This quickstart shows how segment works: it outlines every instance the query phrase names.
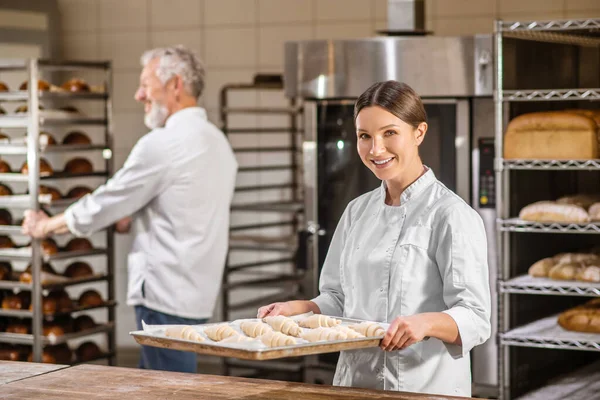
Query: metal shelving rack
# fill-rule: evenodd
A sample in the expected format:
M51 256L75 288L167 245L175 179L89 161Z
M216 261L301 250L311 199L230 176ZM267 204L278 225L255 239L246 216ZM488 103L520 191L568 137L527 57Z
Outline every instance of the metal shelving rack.
M503 159L503 136L508 119L507 104L514 102L548 102L582 100L600 100L600 88L581 88L518 90L504 90L503 38L593 47L600 48L600 19L511 22L495 21L495 89L494 93L495 111L496 180L498 189L496 195L498 217L497 224L497 239L499 263L498 289L499 367L500 399L512 399L510 376L509 348L513 346L549 349L600 351L600 335L567 331L558 326L556 314L510 330L511 295L518 294L564 296L584 296L595 297L600 295L600 283L569 282L530 277L526 275L510 276L511 264L510 235L515 233L574 234L600 234L600 223L578 224L539 223L523 221L510 215L510 171L543 171L547 170L568 171L600 171L600 160L523 160ZM567 394L558 390L562 398L568 398ZM529 393L522 398L533 398L534 393Z
M29 168L29 174L13 173L0 173L0 182L22 182L28 184L28 195L0 196L0 207L40 210L42 206L55 209L66 207L77 200L63 199L53 202L39 195L39 186L41 182L84 177L105 181L112 173L112 68L110 62L99 62L57 61L37 59L0 59L0 72L19 71L27 74L28 90L22 91L0 92L0 103L26 101L30 112L22 115L0 115L0 128L21 128L27 131L27 143L0 143L0 155L25 155ZM114 235L112 227L106 230L106 248L95 248L88 251L64 251L51 255L42 254L41 240L33 240L28 248L0 249L0 261L30 261L32 268L32 283L23 283L16 281L0 281L0 290L11 291L31 291L32 310L16 310L0 309L0 317L12 317L31 318L32 334L0 333L0 343L28 345L33 347L32 355L35 362L41 362L43 346L63 343L92 335L107 334L108 350L94 360L108 360L109 365L114 365L116 358L116 334L115 330L116 312L114 272ZM107 282L107 298L102 305L86 307L76 304L71 312L42 313L42 295L49 290L87 284L96 282ZM37 83L42 71L55 73L87 70L103 72L105 92L101 93L42 92L37 90ZM42 154L56 154L65 152L101 152L104 162L104 171L98 171L88 174L71 174L61 171L49 176L40 177L39 162ZM106 257L106 273L84 278L67 279L45 283L41 283L41 266L44 261L88 258L95 256ZM40 128L50 126L98 126L104 130L104 143L100 145L52 145L44 147L39 145ZM43 320L96 309L106 309L108 321L90 329L60 336L43 336ZM38 108L40 101L62 100L60 99L103 101L103 115L99 117L52 115ZM16 226L0 226L0 234L19 235L21 230Z
M257 93L266 92L275 93L284 91L281 76L266 76L256 75L252 83L230 84L223 86L220 93L220 114L223 131L232 142L244 135L260 135L266 139L274 135L288 135L289 143L285 145L233 146L234 152L238 155L277 153L289 155L287 163L269 164L245 164L239 167L238 174L261 173L273 171L290 171L290 181L283 183L265 183L253 185L236 186L235 194L266 192L276 190L289 190L291 194L287 200L233 203L231 212L248 216L260 213L274 213L285 217L275 222L255 222L230 226L230 238L229 253L223 277L222 298L222 320L231 320L233 312L245 314L249 317L255 317L257 308L268 303L303 298L305 273L297 264L297 253L300 245L297 235L303 213L303 201L300 185L299 139L298 116L301 110L292 98L284 106L270 107L241 107L231 106L233 92ZM230 375L233 368L251 371L244 376L261 377L273 371L302 374L303 363L294 362L251 362L224 359L225 375ZM288 121L284 126L254 128L250 127L234 127L231 120L232 115L277 116ZM269 258L232 263L232 255L242 254L272 254ZM260 295L254 299L232 302L232 292L250 290ZM292 267L286 273L261 271L260 268L284 264ZM277 236L265 232L273 228L289 228L289 235ZM265 289L284 289L274 294L259 293Z

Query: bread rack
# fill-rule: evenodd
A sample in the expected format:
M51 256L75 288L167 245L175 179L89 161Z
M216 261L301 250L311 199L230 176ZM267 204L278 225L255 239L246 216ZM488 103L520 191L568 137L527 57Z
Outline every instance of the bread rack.
M523 261L524 243L531 243L532 250L547 254L571 250L574 238L582 238L581 243L599 242L593 235L600 234L600 223L573 224L539 223L523 221L513 217L518 213L519 204L514 204L524 196L535 199L534 187L545 177L556 178L549 185L549 192L557 193L569 186L569 180L583 181L580 171L600 171L600 160L516 160L503 158L503 136L511 114L535 110L535 102L542 109L556 109L566 102L566 109L584 101L600 101L600 86L598 73L592 80L576 75L587 57L597 58L600 51L600 19L582 19L578 20L509 22L498 20L495 24L495 80L494 101L495 105L496 197L498 219L496 224L498 253L498 309L499 355L498 359L499 391L501 399L534 398L537 392L544 393L544 399L572 397L562 387L547 385L548 380L559 386L565 380L556 380L556 371L563 373L573 360L579 360L577 367L598 359L596 352L600 352L600 334L585 334L564 330L557 325L555 313L583 301L575 297L600 297L600 283L567 282L528 277L526 268L530 265ZM562 61L573 59L573 74L562 74L564 69L533 60L534 54L547 60L556 49L556 60L562 56ZM521 53L513 58L511 52L516 41L532 41L529 54ZM569 383L579 380L586 383L589 366L568 376ZM582 394L583 383L570 388L581 398L591 398ZM521 185L519 194L516 188L522 179L529 179L529 186ZM576 87L556 87L569 79ZM556 349L565 350L579 350L579 352L552 352ZM595 191L600 192L597 181L599 175L595 175ZM547 85L548 89L540 89L535 85ZM526 87L506 87L509 80L509 85ZM586 87L590 82L597 87ZM524 68L519 73L515 67Z
M53 213L63 210L76 200L64 199L56 201L45 201L39 194L39 186L47 181L71 180L77 178L84 178L95 186L105 182L113 173L112 152L112 68L110 62L58 61L39 59L0 59L0 73L21 74L27 78L28 89L0 92L0 105L4 106L16 102L26 102L29 110L27 114L0 115L0 127L26 133L27 140L20 143L0 143L0 155L23 156L21 162L26 160L29 166L27 175L18 172L0 174L0 183L27 184L27 194L16 194L12 196L0 196L0 208L10 208L21 213L25 209L39 210L43 208ZM58 344L99 334L105 334L108 349L95 359L104 359L114 366L116 351L115 322L114 241L113 228L107 228L104 233L107 239L105 247L82 251L64 251L51 255L43 255L40 240L33 240L28 248L0 250L0 261L29 262L32 267L32 284L0 279L0 291L7 292L31 291L32 310L16 310L0 309L0 320L12 317L31 318L31 334L0 333L0 343L6 343L32 346L33 361L41 362L44 345ZM48 290L87 285L105 281L107 297L103 304L91 307L76 306L69 313L42 314L42 297ZM105 170L82 174L72 174L62 171L49 176L40 176L39 165L42 156L68 152L78 153L83 152L101 154ZM41 264L53 260L87 259L91 257L103 257L106 261L104 271L91 277L71 279L41 284ZM75 127L88 126L103 131L103 143L90 145L60 145L44 146L37 144L42 127ZM106 310L106 322L97 322L97 327L59 336L43 336L43 321L65 314L77 313L94 309ZM37 83L43 73L58 80L75 73L89 73L100 73L104 82L103 89L89 92L39 91ZM86 116L81 114L65 115L53 115L39 110L40 103L51 104L62 103L66 100L75 102L96 101L99 116ZM0 226L0 235L22 236L18 226Z

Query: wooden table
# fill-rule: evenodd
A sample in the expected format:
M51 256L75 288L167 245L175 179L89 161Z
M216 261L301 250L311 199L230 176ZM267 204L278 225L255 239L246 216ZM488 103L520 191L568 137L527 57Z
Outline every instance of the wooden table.
M437 400L460 399L456 397L440 396L316 385L278 381L239 378L220 376L153 371L93 365L82 365L70 367L28 363L12 363L0 362L0 371L9 370L28 372L30 376L0 386L0 399L31 399L36 398L64 400L79 399L91 400L100 399L134 399L138 400L161 399L237 399L252 400L265 399L288 400L305 399L312 400L316 399L339 400L369 399L424 400ZM41 372L44 367L56 369Z
M0 385L1 385L39 375L69 367L66 365L43 364L37 363L28 363L20 362L0 361Z

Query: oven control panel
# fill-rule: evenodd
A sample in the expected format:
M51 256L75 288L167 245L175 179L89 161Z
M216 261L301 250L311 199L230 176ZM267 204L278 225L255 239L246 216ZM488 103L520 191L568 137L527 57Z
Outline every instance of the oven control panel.
M479 169L478 173L479 181L478 203L480 208L495 208L496 204L496 190L494 166L495 150L493 138L480 138L478 143L479 149Z

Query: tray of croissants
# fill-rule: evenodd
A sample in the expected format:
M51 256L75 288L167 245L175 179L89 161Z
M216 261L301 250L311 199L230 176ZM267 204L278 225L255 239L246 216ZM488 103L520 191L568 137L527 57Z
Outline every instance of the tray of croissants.
M291 317L281 316L270 316L260 319L243 319L227 322L198 325L151 325L143 324L143 330L130 333L139 344L170 349L195 352L199 354L212 355L250 360L267 360L364 348L377 347L389 326L385 323L327 316L327 315L309 313Z

